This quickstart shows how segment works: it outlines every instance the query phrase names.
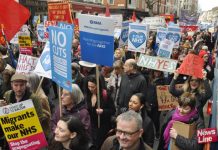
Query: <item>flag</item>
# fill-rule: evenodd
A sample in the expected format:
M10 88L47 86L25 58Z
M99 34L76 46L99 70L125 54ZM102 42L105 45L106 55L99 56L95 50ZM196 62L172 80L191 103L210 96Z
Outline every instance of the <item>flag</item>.
M136 16L135 11L133 11L132 20L134 22L136 22Z
M20 4L13 0L0 0L0 25L2 25L2 28L0 29L4 30L5 35L7 40L10 41L19 30L21 27L27 20L30 16L30 14L29 10ZM3 36L1 32L0 34L0 38Z
M107 2L106 7L105 16L108 17L110 17L110 12L108 3Z

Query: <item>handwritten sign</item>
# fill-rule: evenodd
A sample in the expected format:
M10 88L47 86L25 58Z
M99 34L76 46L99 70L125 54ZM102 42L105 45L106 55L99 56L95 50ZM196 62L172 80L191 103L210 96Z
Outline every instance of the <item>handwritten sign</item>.
M203 74L202 72L203 66L204 64L203 59L196 55L192 54L188 54L184 59L182 64L181 65L178 69L179 74L183 74L197 77L198 78L203 78Z
M204 128L206 129L201 129L197 130L198 143L201 144L201 143L205 143L216 142L218 140L217 137L217 132L216 128Z
M159 57L151 56L140 54L139 61L138 59L137 65L143 67L145 67L151 69L163 71L170 72L174 72L176 68L177 64L177 60L170 59Z
M20 73L24 73L26 74L33 71L35 69L38 59L38 58L27 55L20 54L19 57L16 69L16 72Z
M158 86L156 87L157 93L158 106L158 110L161 111L170 110L178 106L178 99L171 94L170 95L169 89L169 85L161 85L163 86ZM177 89L181 87L183 85L176 85L176 87Z
M157 30L158 27L165 27L166 23L165 18L163 17L145 17L142 22L144 24L150 25L149 26L150 30Z
M22 150L39 149L43 147L47 146L47 143L41 126L35 109L33 105L33 104L32 100L27 100L25 101L9 105L2 107L0 107L0 123L5 135L6 139L7 140L11 150Z

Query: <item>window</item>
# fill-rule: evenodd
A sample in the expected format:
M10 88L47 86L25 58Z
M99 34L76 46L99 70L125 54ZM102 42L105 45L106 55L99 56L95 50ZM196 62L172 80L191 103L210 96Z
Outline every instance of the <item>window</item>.
M129 4L133 3L131 1L131 0L129 0Z
M114 0L107 0L108 4L113 5L114 5Z

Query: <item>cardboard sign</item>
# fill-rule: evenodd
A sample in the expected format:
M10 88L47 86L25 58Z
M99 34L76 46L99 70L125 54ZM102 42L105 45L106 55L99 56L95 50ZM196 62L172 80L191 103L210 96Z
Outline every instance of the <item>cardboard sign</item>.
M27 54L31 55L32 53L32 44L30 36L18 36L18 41L20 50L20 54Z
M170 58L171 56L174 45L174 42L173 42L169 40L165 39L166 40L161 41L157 55L161 57Z
M166 39L170 40L174 42L174 48L178 48L179 46L180 41L181 37L181 29L179 27L175 26L169 26L168 29L166 36Z
M149 25L150 30L157 30L157 28L161 27L165 27L166 23L166 22L164 17L145 17L142 21L143 24L145 24Z
M178 105L178 99L171 94L170 95L169 89L169 85L163 85L161 86L157 86L156 88L157 94L158 106L158 110L161 111L170 110L177 107ZM178 88L183 85L177 85L177 89Z
M16 69L17 74L18 73L23 73L28 74L28 73L33 71L35 68L38 61L38 58L36 57L34 57L27 55L20 54L19 57Z
M51 73L51 67L50 52L50 45L49 41L47 41L43 51L42 54L41 54L36 66L34 72L40 76L42 76L50 79L52 78Z
M71 23L72 23L72 17L71 13L70 4L68 3L48 3L48 15L49 21L58 21L56 22L61 21Z
M203 74L202 72L203 66L204 64L203 59L196 55L192 54L188 54L184 59L182 64L181 65L178 69L178 73L181 74L189 75L190 76L194 76L198 78L203 78Z
M156 43L159 43L165 39L166 39L167 29L167 28L166 28L161 27L157 28L157 34L156 39Z
M47 143L41 126L35 109L33 105L33 104L32 100L25 100L25 101L9 105L2 107L0 107L0 123L5 135L7 141L9 145L11 150L22 150L39 149L44 147L47 146Z
M205 143L216 142L218 140L217 135L217 129L215 128L204 128L206 129L201 129L197 130L198 143L200 144Z
M129 26L130 21L126 21L122 23L121 35L120 36L119 47L121 47L128 44L128 40Z
M149 30L149 29L148 25L135 23L130 23L129 26L128 43L128 51L131 51L143 53L145 52L146 42L148 38L148 35L147 37Z
M113 64L114 44L114 21L111 17L95 16L93 15L79 14L79 24L80 34L81 54L81 58L82 60L101 65L112 66Z
M73 36L73 30L71 29L64 29L57 27L50 26L49 29L49 35L50 49L51 47L50 54L51 66L52 76L52 80L54 81L60 86L69 91L72 91L72 84L71 86L72 81L72 77L71 60L71 51Z
M177 60L170 59L159 57L151 56L140 54L140 56L137 63L138 66L145 67L151 69L163 71L170 72L174 72L176 68L177 64Z
M194 123L190 124L186 124L182 122L176 121L175 121L173 125L173 127L177 132L180 135L184 137L189 139L192 138L192 137L196 131L196 124ZM174 139L171 139L170 143L169 150L181 150L176 146L175 141Z

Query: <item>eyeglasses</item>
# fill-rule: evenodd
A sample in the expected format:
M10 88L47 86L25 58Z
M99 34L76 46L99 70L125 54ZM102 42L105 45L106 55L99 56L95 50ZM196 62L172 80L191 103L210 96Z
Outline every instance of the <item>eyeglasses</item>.
M132 132L123 131L118 129L115 130L117 135L121 135L124 134L122 135L128 138L131 138L131 136L137 133L138 131L139 133L139 130Z
M199 80L197 79L191 79L190 82L199 82Z

